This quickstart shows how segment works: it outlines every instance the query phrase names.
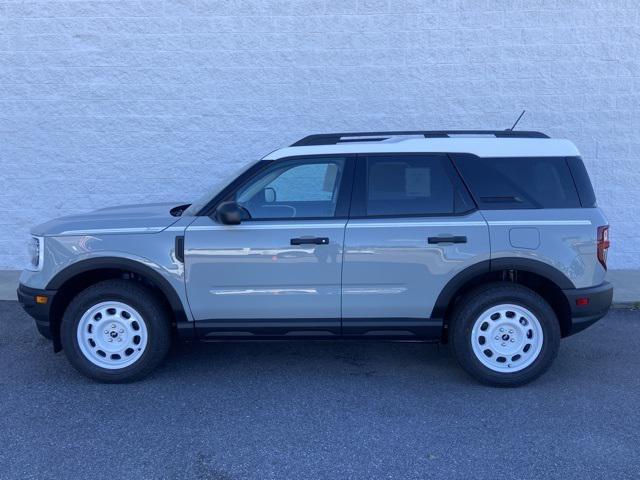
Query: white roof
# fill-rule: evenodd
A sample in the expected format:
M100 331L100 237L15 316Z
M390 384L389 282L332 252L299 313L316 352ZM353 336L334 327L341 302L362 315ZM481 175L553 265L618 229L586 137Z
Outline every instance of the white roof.
M390 138L389 140L369 142L346 142L337 144L289 147L282 148L271 153L264 157L265 160L273 160L291 156L306 155L365 153L467 153L476 155L480 157L507 157L576 156L580 155L578 149L571 141L562 139L536 138L505 138L470 136L455 136L457 137L432 138L410 137Z

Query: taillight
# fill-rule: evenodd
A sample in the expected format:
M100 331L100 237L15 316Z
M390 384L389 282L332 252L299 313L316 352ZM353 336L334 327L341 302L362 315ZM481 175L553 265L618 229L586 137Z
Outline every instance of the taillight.
M607 257L608 249L610 245L609 236L609 226L608 225L604 226L599 226L597 230L597 257L599 261L606 270L607 268Z

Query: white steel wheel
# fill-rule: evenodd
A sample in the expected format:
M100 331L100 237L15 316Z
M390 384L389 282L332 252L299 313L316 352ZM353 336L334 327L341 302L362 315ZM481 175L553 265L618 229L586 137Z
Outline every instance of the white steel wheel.
M521 371L531 365L539 356L543 346L544 336L541 324L537 317L529 310L521 306L513 304L500 304L491 307L479 315L475 321L471 333L471 340L473 352L480 363L492 371L504 373Z
M89 308L82 316L77 327L77 340L80 350L86 359L96 366L109 370L121 369L131 365L138 361L144 353L147 346L148 336L147 326L142 316L136 309L124 303L115 301L105 301L97 304Z

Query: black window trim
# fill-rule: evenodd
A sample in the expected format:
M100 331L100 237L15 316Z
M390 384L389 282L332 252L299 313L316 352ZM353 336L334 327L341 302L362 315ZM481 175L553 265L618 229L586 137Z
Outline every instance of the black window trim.
M462 217L470 215L478 210L478 204L475 198L471 193L467 185L464 181L451 157L451 152L377 152L373 153L361 153L357 155L355 172L354 172L351 207L349 219L361 219L408 218L423 218ZM453 184L454 188L459 188L467 192L474 207L465 211L445 213L390 214L386 214L370 215L366 214L366 170L364 166L367 158L377 156L424 156L445 157L448 161L450 167L445 169ZM355 208L356 214L353 213Z
M569 170L575 188L577 193L580 204L582 208L597 208L597 201L589 175L588 171L581 156L571 156L565 157L565 161ZM586 176L587 177L581 180L588 180L588 186L578 182L580 181L576 176L576 170L574 169L578 166L571 163L579 162ZM585 194L588 194L589 199L585 198ZM589 192L584 191L588 188Z
M328 153L326 154L316 154L298 155L283 157L273 160L262 160L234 180L209 202L205 208L198 212L198 216L209 216L215 220L215 212L218 206L223 202L231 200L238 190L254 179L270 166L282 162L293 160L309 160L331 158L345 159L345 166L342 176L336 204L336 208L333 216L311 217L292 217L248 219L242 221L243 224L253 222L272 222L285 221L289 222L315 220L348 220L351 201L356 154L348 153L341 154L337 153Z

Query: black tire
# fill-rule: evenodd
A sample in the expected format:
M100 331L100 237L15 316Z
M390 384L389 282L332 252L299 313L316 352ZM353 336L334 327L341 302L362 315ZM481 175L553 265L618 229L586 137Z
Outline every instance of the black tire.
M142 285L129 280L106 280L91 286L81 292L71 301L64 314L61 326L61 340L64 352L71 363L80 373L97 381L107 383L122 383L136 381L146 376L162 362L169 350L171 341L170 318L162 299L157 293ZM117 369L103 368L91 362L82 352L78 343L77 330L80 321L85 312L93 306L105 301L115 301L124 303L134 308L142 316L147 330L147 344L142 354L133 364Z
M464 296L455 308L449 327L452 353L462 368L477 380L487 385L501 387L516 387L530 382L544 373L550 366L558 353L561 334L558 320L552 308L539 294L521 285L503 282L495 282L476 288ZM543 332L542 347L538 356L530 365L516 372L499 372L487 367L477 358L472 345L472 332L474 324L481 314L493 306L502 304L512 304L526 308L537 317Z

